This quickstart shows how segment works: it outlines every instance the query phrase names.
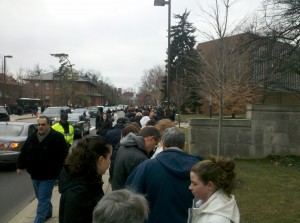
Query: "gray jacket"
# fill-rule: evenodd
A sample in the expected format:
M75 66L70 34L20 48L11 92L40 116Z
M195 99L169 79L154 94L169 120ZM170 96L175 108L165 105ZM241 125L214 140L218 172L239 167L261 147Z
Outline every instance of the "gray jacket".
M115 160L112 181L112 190L124 189L126 181L128 177L140 163L149 158L146 151L144 143L144 138L141 136L137 136L130 132L126 137L122 138L120 142L120 147L117 153Z

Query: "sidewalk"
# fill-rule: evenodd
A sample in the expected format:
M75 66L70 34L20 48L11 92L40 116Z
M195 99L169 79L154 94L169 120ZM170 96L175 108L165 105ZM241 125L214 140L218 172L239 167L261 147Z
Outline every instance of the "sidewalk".
M36 214L37 200L38 199L34 199L31 203L20 212L12 219L7 223L33 223ZM58 191L58 187L56 186L55 186L53 191L52 200L53 210L53 214L52 218L49 219L45 222L50 223L57 223L59 222L58 218L59 210L59 205L60 195ZM109 172L107 169L107 171L102 177L102 178L104 182L103 187L104 193L111 191L111 187L109 183L108 182L109 176Z
M17 115L11 114L10 117L10 121L16 121L26 119L36 118L37 120L37 117L36 116L32 116L32 114Z

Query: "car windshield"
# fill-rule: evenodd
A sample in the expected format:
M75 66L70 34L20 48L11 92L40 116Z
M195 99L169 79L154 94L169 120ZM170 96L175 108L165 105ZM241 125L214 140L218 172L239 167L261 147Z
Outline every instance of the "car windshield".
M49 108L45 109L46 110L42 113L45 114L60 114L60 109L58 108Z
M97 111L99 109L96 107L89 107L88 110L91 111Z
M84 109L75 109L74 108L73 113L82 113L86 110Z
M79 115L75 114L69 114L68 117L68 121L72 121L70 122L75 121L79 121Z
M20 125L14 125L8 124L10 125L5 124L1 124L3 125L0 125L0 136L20 136L22 132L24 127Z

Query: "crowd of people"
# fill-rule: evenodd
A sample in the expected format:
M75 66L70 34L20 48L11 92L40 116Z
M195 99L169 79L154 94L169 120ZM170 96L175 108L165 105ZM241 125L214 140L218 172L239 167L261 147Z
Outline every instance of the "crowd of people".
M38 118L38 130L26 140L17 164L17 172L21 173L25 168L31 176L35 192L38 202L35 223L42 223L52 216L52 209L51 198L53 188L58 179L58 187L61 194L59 210L59 223L73 222L98 223L102 222L113 223L171 222L180 223L190 222L195 223L238 223L240 219L239 209L232 193L236 175L234 171L235 167L233 160L227 157L205 158L188 154L185 150L185 135L180 128L176 127L174 121L166 117L163 109L158 107L153 109L128 108L125 112L125 116L118 118L114 112L106 113L100 107L96 120L97 135L84 137L71 147L72 143L72 137L65 137L72 135L72 129L67 127L67 116L62 115L60 124L51 127L49 119L43 115ZM112 191L104 194L102 187L103 183L102 176L108 169ZM67 136L64 131L68 131Z

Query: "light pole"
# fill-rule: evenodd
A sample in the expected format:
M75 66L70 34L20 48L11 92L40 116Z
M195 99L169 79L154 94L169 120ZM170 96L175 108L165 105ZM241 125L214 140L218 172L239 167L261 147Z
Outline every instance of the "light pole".
M167 1L163 0L154 0L154 6L165 6L165 4L168 4L168 57L167 72L168 70L167 77L167 118L169 118L170 110L170 83L171 65L171 51L170 40L171 42L170 35L171 15L171 0Z
M4 59L3 70L3 85L4 83L3 89L3 93L2 91L3 97L3 104L5 107L6 100L5 102L6 92L6 58L13 58L13 56L9 55L4 55Z

